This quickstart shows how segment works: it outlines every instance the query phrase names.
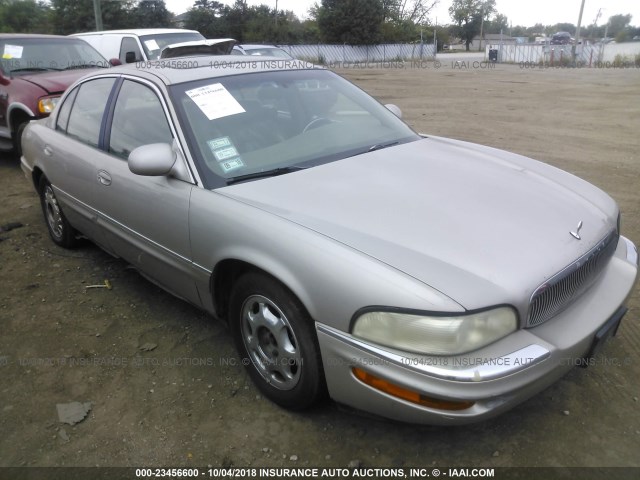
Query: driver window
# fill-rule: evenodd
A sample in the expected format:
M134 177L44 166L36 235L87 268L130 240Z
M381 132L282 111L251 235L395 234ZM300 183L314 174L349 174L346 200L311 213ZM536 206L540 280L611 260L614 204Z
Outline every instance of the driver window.
M139 146L156 143L165 143L172 144L173 137L161 103L154 91L143 85L129 80L125 80L119 92L114 112L109 143L109 152L126 160L133 150Z

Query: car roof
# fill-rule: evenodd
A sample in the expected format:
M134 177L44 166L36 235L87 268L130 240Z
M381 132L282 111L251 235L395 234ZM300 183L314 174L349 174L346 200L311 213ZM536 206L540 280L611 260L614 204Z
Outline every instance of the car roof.
M195 30L180 29L164 28L143 28L141 29L130 29L112 30L108 30L93 32L87 32L72 34L71 36L99 35L108 34L128 34L141 36L142 35L154 35L168 33L200 33Z
M241 44L240 46L244 49L250 49L269 48L280 48L276 46L269 44Z
M98 76L106 74L126 74L149 79L154 78L159 79L166 85L171 85L211 78L215 78L270 71L279 71L313 69L326 70L323 67L299 60L284 60L283 58L266 56L249 60L246 56L238 55L221 55L215 56L179 57L179 59L163 60L151 62L145 62L145 68L138 64L132 63L112 68L107 71L97 72L88 76ZM185 69L185 65L191 67Z
M67 36L55 35L41 34L19 33L0 33L0 39L27 39L31 38L38 39L58 39L77 40L75 39L71 39Z

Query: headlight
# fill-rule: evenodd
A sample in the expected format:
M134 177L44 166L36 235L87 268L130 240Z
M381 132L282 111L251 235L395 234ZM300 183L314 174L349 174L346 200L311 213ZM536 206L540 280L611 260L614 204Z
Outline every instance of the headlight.
M52 113L60 98L59 95L55 97L44 97L39 100L38 105L38 110L40 114L46 115Z
M364 313L356 319L352 332L353 336L381 345L404 351L430 355L456 355L466 353L487 345L517 330L517 315L511 307L499 307L473 314L437 316L419 315L380 311Z

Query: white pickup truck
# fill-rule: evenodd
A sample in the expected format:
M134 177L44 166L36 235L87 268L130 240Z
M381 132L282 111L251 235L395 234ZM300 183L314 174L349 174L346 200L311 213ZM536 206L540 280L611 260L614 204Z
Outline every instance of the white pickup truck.
M97 50L107 59L117 58L123 63L130 63L197 54L228 54L236 42L232 39L208 40L197 31L181 29L128 29L79 33L71 35L83 39Z

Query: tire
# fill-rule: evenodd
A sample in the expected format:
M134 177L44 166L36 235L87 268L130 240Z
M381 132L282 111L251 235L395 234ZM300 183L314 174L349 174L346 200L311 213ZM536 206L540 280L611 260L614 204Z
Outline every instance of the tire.
M283 407L294 410L300 410L308 408L325 398L326 388L319 347L312 320L297 298L283 285L272 277L252 271L240 277L233 288L230 299L230 327L238 350L252 380L263 394L273 402Z
M28 118L26 121L22 122L17 126L13 141L13 149L17 156L20 157L22 156L22 151L21 140L25 129L29 121Z
M50 237L56 245L67 249L72 248L77 244L76 231L67 221L58 202L53 189L48 180L43 176L40 180L39 185L40 199L44 217Z

